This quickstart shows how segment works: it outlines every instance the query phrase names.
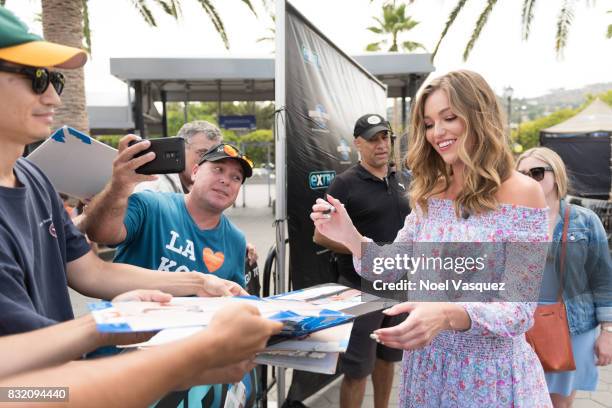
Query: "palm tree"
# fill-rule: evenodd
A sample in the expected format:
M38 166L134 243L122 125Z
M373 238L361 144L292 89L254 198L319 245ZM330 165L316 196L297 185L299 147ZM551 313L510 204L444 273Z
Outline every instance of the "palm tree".
M574 16L574 9L576 4L574 0L563 0L557 18L555 42L555 50L559 58L563 57L563 52L567 44L567 40L569 32ZM497 5L497 0L487 0L486 5L479 16L475 27L463 53L463 61L467 60L475 44L488 20L492 10ZM521 18L521 27L523 40L527 41L530 33L531 24L533 19L536 0L523 0ZM458 15L467 3L467 0L458 0L448 17L447 21L434 50L432 54L432 60L435 56L442 41L455 21ZM612 37L612 26L608 26L608 38ZM585 2L589 5L589 0Z
M89 17L87 5L88 0L42 0L42 10L43 32L46 39L63 44L78 47L85 47L91 50L91 34L89 28ZM69 70L64 72L67 77L67 85L62 98L62 107L57 110L54 122L55 127L66 124L86 132L89 130L85 98L83 69ZM180 0L129 0L149 25L158 26L149 6L151 2L157 5L167 14L177 19L180 17ZM222 21L214 5L212 0L197 0L209 17L215 28L221 37L225 47L229 49L229 41ZM239 0L251 9L255 13L251 0ZM3 4L7 0L0 0Z
M393 3L383 5L383 13L382 18L374 17L379 26L368 27L368 30L377 34L386 36L391 34L391 44L388 52L397 52L400 47L398 45L398 35L403 32L412 30L419 22L405 15L405 4L397 5ZM405 41L401 43L401 49L411 52L419 48L425 50L425 48L421 43L410 41ZM366 48L367 51L379 51L382 45L388 43L387 38L380 41L368 44Z
M45 39L65 45L81 48L83 44L83 6L84 0L42 0L42 12L43 32ZM62 106L56 110L53 126L54 128L64 125L68 125L89 134L89 126L86 105L84 79L84 68L78 69L62 71L66 77L66 87L62 96Z
M612 38L612 24L610 24L609 26L608 24L607 33L607 37L608 39ZM612 10L609 10L608 13L612 13Z

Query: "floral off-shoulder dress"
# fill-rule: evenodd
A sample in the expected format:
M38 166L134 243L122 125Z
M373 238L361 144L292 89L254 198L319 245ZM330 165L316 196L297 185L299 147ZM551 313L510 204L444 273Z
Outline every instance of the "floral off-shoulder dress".
M536 302L519 302L502 301L489 303L477 302L460 302L471 318L471 328L465 332L443 331L427 346L421 349L404 352L401 371L400 406L404 408L421 407L552 407L541 365L536 355L525 339L524 333L532 326ZM512 250L506 254L505 273L517 274L526 285L525 290L532 290L536 300L546 255L545 244L548 231L548 210L501 204L497 210L463 219L456 217L452 200L428 199L428 216L417 209L409 215L394 242L492 242L511 243ZM360 259L353 258L358 273L369 280L380 279L393 282L398 276L373 275L365 266L362 271Z

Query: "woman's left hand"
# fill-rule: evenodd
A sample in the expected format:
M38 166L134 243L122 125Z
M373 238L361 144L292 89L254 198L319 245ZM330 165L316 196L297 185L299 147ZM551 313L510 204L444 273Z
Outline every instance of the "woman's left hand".
M595 355L597 359L596 365L600 366L604 366L612 364L612 333L608 332L602 330L600 334L595 343Z
M408 350L418 349L426 346L430 344L440 331L450 329L450 325L444 308L449 304L443 303L425 302L421 303L417 302L406 302L394 306L384 311L386 315L392 316L408 312L409 316L401 323L394 327L379 329L374 332L376 340L389 347Z

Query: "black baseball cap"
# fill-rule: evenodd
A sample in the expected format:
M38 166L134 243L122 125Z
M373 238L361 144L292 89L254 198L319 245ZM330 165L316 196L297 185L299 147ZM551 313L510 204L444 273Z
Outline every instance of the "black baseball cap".
M362 116L356 121L354 129L354 136L355 138L360 136L368 141L378 133L382 131L390 132L390 125L388 121L380 115L376 114L367 114Z
M253 162L240 152L235 146L225 143L221 143L210 148L201 158L198 164L199 165L206 161L215 162L224 159L235 159L240 163L243 169L244 179L252 176L253 170L252 172Z

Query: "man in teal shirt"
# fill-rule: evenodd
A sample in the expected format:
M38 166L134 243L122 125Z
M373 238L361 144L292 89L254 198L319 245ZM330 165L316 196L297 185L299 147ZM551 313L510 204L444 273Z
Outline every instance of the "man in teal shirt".
M210 148L191 171L193 186L188 194L145 191L132 194L135 185L141 182L154 180L156 176L141 175L135 172L137 168L154 159L154 152L136 158L137 153L148 148L150 141L145 141L129 146L130 142L139 138L134 135L127 135L119 142L119 152L113 166L112 180L88 207L82 224L91 240L109 245L118 245L114 261L143 266L162 271L179 272L198 271L236 282L244 287L244 266L246 250L245 236L223 213L235 200L244 181L252 175L252 163L233 146L222 143ZM227 394L228 385L198 385L186 391L169 394L155 406L179 406L181 401L197 402L197 406L222 407ZM248 375L242 380L250 403L254 398L252 376Z
M232 205L245 179L252 175L251 163L235 147L223 143L211 148L193 168L191 174L194 185L188 194L145 192L131 194L135 184L156 177L137 174L134 170L154 157L148 155L133 157L148 146L148 141L128 146L129 142L138 138L129 134L121 140L111 182L89 207L85 224L87 233L92 240L109 245L118 245L115 261L166 271L180 272L197 271L214 275L244 285L244 262L246 251L246 241L243 233L222 213Z

